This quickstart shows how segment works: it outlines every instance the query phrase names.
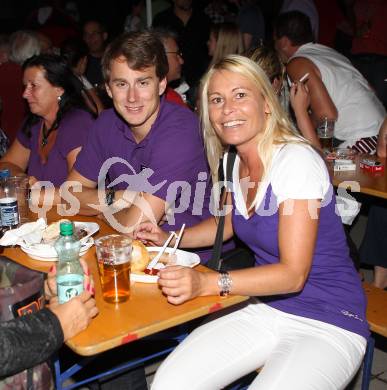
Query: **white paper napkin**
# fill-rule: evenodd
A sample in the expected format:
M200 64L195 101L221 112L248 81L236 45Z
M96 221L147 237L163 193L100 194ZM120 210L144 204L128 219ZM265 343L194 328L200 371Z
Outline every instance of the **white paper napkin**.
M47 227L46 221L42 217L35 222L31 222L23 224L19 228L11 230L5 232L4 236L0 240L0 246L20 245L24 242L28 245L36 244L41 242L44 229Z
M347 225L351 225L356 217L360 213L361 203L353 199L347 198L343 196L337 195L336 198L336 213L341 216L342 223Z

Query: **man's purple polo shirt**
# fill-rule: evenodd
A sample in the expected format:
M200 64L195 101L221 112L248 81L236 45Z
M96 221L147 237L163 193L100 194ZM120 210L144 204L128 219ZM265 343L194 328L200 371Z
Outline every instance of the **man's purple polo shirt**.
M74 167L81 175L97 183L101 167L106 160L112 157L118 157L127 161L131 166L121 163L116 163L110 167L108 175L110 183L119 178L119 182L114 188L119 189L129 188L135 191L143 191L156 196L171 203L171 198L176 199L177 207L183 202L185 211L175 213L175 223L162 225L164 230L179 229L184 222L188 226L192 226L209 217L210 181L210 176L200 132L197 116L188 109L166 101L162 99L158 115L148 134L141 142L137 143L127 123L112 109L104 111L95 122L87 143L78 156ZM180 185L184 187L183 195Z
M59 187L67 179L68 171L67 155L73 150L83 145L87 139L88 133L93 123L93 118L91 114L83 110L77 109L72 109L65 114L60 123L57 133L55 143L49 153L47 162L43 164L38 153L39 147L39 137L42 124L42 120L31 127L31 137L29 137L20 130L17 135L17 140L26 148L30 150L30 155L28 163L28 175L33 176L40 181L49 181L53 183L55 187Z

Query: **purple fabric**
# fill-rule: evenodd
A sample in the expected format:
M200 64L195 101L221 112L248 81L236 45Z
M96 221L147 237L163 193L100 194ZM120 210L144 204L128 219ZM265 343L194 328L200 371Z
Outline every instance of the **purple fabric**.
M181 191L177 191L177 196L173 197L178 203L183 202L187 210L175 214L175 219L174 223L162 225L164 230L178 229L184 222L188 226L192 226L209 217L210 181L210 175L205 156L203 144L200 136L199 123L196 115L186 108L168 102L162 99L159 113L156 120L147 136L139 144L135 141L129 126L115 113L114 109L106 110L101 114L95 123L86 145L78 156L74 167L81 175L90 180L97 182L101 166L109 157L119 157L127 161L133 169L122 163L116 163L109 170L109 181L113 182L117 177L121 183L115 184L116 189L130 188L131 190L147 192L164 200L168 199L168 187L171 196L171 185L178 181L187 182L190 186L190 196L184 201L185 195L181 196ZM203 251L197 251L203 260L209 259L209 250ZM150 169L154 172L150 175ZM205 187L204 191L199 188ZM165 184L160 186L164 180Z
M40 181L49 181L53 183L55 187L60 186L66 179L68 175L67 155L73 150L81 146L86 142L88 133L93 123L93 118L88 112L77 109L73 109L67 112L63 118L57 131L56 141L49 154L48 159L46 164L42 164L38 153L39 147L39 134L43 120L32 126L31 131L31 137L29 137L20 130L17 135L17 138L20 143L31 151L28 166L28 175L36 177Z
M312 266L308 278L302 291L298 293L279 295L268 297L259 297L260 300L275 308L284 312L325 322L361 335L368 339L369 331L366 316L366 299L358 276L350 258L340 217L335 214L335 196L328 204L321 208L318 232ZM278 232L278 208L272 216L260 216L256 212L247 220L237 213L233 212L233 222L234 232L252 249L255 254L257 266L279 262ZM269 210L277 201L270 184L260 207Z

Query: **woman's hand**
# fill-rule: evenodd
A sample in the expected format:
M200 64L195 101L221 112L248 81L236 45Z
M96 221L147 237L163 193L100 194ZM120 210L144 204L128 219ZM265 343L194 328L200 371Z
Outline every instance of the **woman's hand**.
M149 222L145 222L140 224L134 232L134 238L144 243L144 245L157 246L163 246L165 242L169 236L169 233L164 231L159 227Z
M44 284L45 294L47 300L51 299L57 296L56 270L56 265L53 265L50 269ZM79 259L84 273L84 290L88 291L90 294L94 295L95 290L94 287L94 281L92 276L84 259Z
M64 335L64 342L86 329L90 322L98 313L98 308L96 307L96 303L90 292L84 291L83 293L67 302L63 304L59 304L56 296L50 301L50 305L48 307L59 319Z
M302 82L297 81L292 84L290 91L290 99L291 105L295 113L300 113L305 112L306 114L310 105L310 96L309 91L306 85Z
M204 295L204 288L206 281L207 274L202 272L197 271L188 267L178 266L168 266L159 271L159 277L158 282L161 288L162 292L166 295L169 302L175 305L181 304L200 295Z

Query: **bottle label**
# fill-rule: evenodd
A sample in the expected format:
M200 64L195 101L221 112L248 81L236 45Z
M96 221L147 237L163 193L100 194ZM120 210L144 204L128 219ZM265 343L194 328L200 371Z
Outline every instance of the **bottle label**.
M19 216L17 200L16 198L4 198L0 199L0 213L2 226L9 227L17 226L19 222Z
M64 303L68 301L75 296L80 295L83 291L83 275L75 274L66 274L62 275L57 275L57 291L60 304Z

